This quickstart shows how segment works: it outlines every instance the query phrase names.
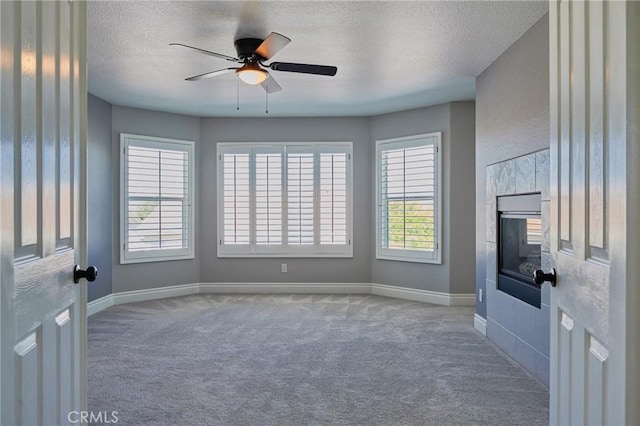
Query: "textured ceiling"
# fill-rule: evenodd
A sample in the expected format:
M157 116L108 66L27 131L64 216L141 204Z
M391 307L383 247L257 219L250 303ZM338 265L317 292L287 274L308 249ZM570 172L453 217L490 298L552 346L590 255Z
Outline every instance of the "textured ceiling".
M265 116L265 93L261 87L239 83L240 112L236 110L236 77L233 73L194 82L183 81L186 77L232 66L231 62L168 45L173 42L186 44L235 57L234 39L245 37L265 38L272 30L288 36L293 41L274 57L274 61L311 63L338 66L337 76L330 77L270 71L284 90L269 96L269 116L336 116L371 115L458 100L475 99L475 77L481 72L547 11L547 1L432 1L355 2L303 1L193 1L175 2L153 1L90 1L88 7L89 92L114 104L201 116Z

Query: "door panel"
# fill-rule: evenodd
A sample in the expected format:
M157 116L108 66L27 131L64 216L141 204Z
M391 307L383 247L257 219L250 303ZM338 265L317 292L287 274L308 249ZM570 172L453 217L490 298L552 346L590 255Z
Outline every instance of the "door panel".
M40 406L41 394L41 377L40 360L42 356L41 333L39 328L33 332L16 344L15 349L15 391L17 399L22 402L17 411L16 424L25 425L34 425L42 423L42 416L40 411L34 408Z
M21 51L16 63L19 67L20 84L18 91L21 100L18 130L22 142L17 145L19 161L15 161L19 177L16 184L19 212L16 216L16 227L20 228L18 235L16 248L24 250L24 254L35 255L35 251L38 240L38 225L37 221L38 207L38 154L36 121L37 117L36 100L37 71L36 56L38 47L37 28L37 8L35 2L25 2L18 8L21 31L17 35Z
M84 111L86 107L85 48L85 3L62 1L58 2L0 2L2 68L0 73L1 107L0 183L2 190L0 198L0 263L0 316L1 334L0 365L2 402L0 406L0 424L68 424L69 410L79 411L85 409L86 371L86 283L73 284L73 265L86 263L84 233L79 214L82 203L80 157L84 143Z
M552 424L635 424L637 419L625 401L630 391L626 381L637 381L629 368L635 362L627 357L627 337L620 327L631 319L627 306L627 290L638 284L626 275L629 242L637 243L638 234L630 231L626 208L629 190L638 184L627 172L624 160L633 141L627 138L627 126L633 126L638 118L628 123L625 108L629 91L627 84L627 42L632 38L626 27L627 14L637 13L637 6L626 2L586 2L562 0L550 2L551 178L551 242L552 261L558 273L557 286L551 291L551 370L550 399Z
M588 191L589 209L587 213L588 222L587 226L589 249L587 256L598 259L607 260L609 255L605 252L606 230L605 214L606 208L607 190L605 170L606 149L604 133L605 129L604 124L605 115L604 104L605 94L604 89L605 83L604 68L604 25L603 18L604 6L602 2L590 2L586 5L588 16L588 42L587 47L589 58L587 71L589 75L588 84L588 104L589 108L588 121L588 135L587 139L588 149Z

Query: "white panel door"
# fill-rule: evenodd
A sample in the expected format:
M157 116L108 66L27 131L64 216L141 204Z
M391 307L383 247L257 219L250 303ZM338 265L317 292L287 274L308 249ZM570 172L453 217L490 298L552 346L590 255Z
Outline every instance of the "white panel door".
M86 91L85 19L86 5L82 2L2 2L0 6L0 42L1 46L0 97L0 331L1 398L0 425L69 424L68 412L83 410L86 405L86 283L73 284L73 264L85 262L84 187L85 175L80 155L85 155Z
M638 4L633 2L550 1L551 175L551 261L557 272L557 286L551 291L551 371L550 395L551 425L614 425L639 424L637 390L640 375L638 368L638 304L638 253L632 254L639 244L637 191L640 184L638 170L638 53Z

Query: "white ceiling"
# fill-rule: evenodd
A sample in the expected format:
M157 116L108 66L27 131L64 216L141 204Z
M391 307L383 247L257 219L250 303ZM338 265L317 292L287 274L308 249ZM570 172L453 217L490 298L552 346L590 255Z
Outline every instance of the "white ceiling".
M187 49L169 46L173 41L236 57L233 40L243 37L265 38L272 30L288 36L293 41L274 57L273 61L296 62L338 66L336 77L319 76L270 71L284 90L269 96L269 116L339 116L372 115L459 100L475 99L475 78L548 10L547 1L375 1L181 1L93 1L88 3L88 28L89 92L114 104L200 116L265 116L265 92L260 86L239 85L240 111L236 111L236 77L233 73L194 82L183 81L186 77L236 65L221 59L201 55Z

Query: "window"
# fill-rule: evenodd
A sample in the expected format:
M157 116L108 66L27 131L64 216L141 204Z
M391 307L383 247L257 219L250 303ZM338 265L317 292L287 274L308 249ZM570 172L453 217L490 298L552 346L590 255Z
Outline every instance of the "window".
M194 142L125 134L121 135L121 263L131 263L194 258L193 231L193 179L194 173L193 160Z
M441 133L432 133L424 135L377 141L376 146L376 153L377 233L376 258L428 263L440 263L440 162L439 149Z
M305 257L352 257L351 234L351 142L329 143L218 143L218 255L222 257L270 256Z

